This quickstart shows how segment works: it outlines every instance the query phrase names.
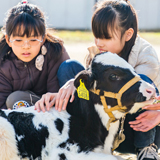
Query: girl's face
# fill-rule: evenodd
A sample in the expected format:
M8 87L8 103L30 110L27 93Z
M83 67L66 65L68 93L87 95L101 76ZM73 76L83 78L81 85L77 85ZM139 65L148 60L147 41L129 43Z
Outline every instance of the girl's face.
M121 52L125 45L126 39L125 33L121 39L121 32L116 32L116 34L112 35L114 36L109 39L102 38L104 39L99 38L95 38L95 43L98 48L100 51L101 52L105 52L110 51L108 52L119 54Z
M37 56L43 43L43 39L42 36L35 37L33 36L28 37L24 36L25 37L18 36L14 36L13 38L12 34L9 38L6 34L6 41L8 44L12 49L14 53L18 58L19 59L23 61L24 62L29 62Z

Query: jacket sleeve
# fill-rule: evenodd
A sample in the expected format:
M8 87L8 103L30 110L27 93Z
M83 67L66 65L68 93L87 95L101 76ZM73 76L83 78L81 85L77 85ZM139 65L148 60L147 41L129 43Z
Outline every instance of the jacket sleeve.
M61 56L56 63L55 62L53 66L53 61L50 61L48 67L48 72L47 87L47 92L58 92L59 88L59 84L57 76L57 72L59 67L61 63L70 58L64 47L62 49L62 54Z
M6 100L8 96L12 93L12 87L11 83L6 77L0 69L0 109L7 109L6 104Z

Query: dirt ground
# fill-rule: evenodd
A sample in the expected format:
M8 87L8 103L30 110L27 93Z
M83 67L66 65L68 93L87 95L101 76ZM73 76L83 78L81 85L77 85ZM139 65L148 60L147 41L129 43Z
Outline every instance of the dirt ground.
M69 54L72 60L73 59L78 60L80 62L85 66L85 58L88 53L87 47L88 48L90 46L95 45L92 43L87 42L85 43L72 43L64 44L66 49ZM130 154L124 154L126 155L122 154L116 153L115 154L119 155L125 159L128 160L136 160L136 155ZM152 44L156 51L158 55L159 61L160 59L160 45L156 45Z

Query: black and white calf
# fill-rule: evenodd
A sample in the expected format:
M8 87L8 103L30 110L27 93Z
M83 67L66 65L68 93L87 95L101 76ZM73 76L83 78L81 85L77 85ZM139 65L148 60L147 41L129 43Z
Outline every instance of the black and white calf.
M113 93L118 93L121 88L129 81L135 77L138 76L130 65L124 60L115 54L107 52L96 55L92 62L90 70L80 72L77 76L74 83L76 88L80 86L80 82L84 83L88 93L85 95L78 96L77 91L75 94L75 99L73 103L69 103L67 107L67 111L57 112L54 107L48 112L38 112L34 110L34 107L26 108L22 108L15 110L0 110L0 160L16 160L25 159L33 160L31 159L44 160L83 160L115 160L118 158L111 155L111 151L115 135L117 133L119 126L119 120L126 112L133 113L143 106L152 103L155 93L155 89L149 84L141 80L137 81L122 94L121 101L122 106L126 106L125 110L116 110L112 111L116 121L110 123L109 131L106 126L110 118L104 110L100 97L105 91ZM114 98L104 97L109 109L117 105L117 99ZM100 90L99 95L92 92L94 90Z

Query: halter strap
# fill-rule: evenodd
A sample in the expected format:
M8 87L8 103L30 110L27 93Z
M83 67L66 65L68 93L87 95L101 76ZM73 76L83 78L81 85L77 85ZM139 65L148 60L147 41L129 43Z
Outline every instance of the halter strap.
M141 80L141 78L137 76L134 77L134 78L129 81L120 89L118 93L109 92L103 91L104 93L104 95L100 96L101 101L104 108L104 110L108 115L110 118L107 124L107 130L109 130L110 124L111 123L117 121L117 120L114 116L112 112L113 111L117 110L120 111L125 112L127 108L126 106L122 106L121 100L122 94L137 82L140 80ZM105 97L107 97L117 99L117 102L119 104L113 107L109 108L108 107ZM98 95L100 95L100 91L98 88L97 90L95 89L93 90L89 90L92 92Z

